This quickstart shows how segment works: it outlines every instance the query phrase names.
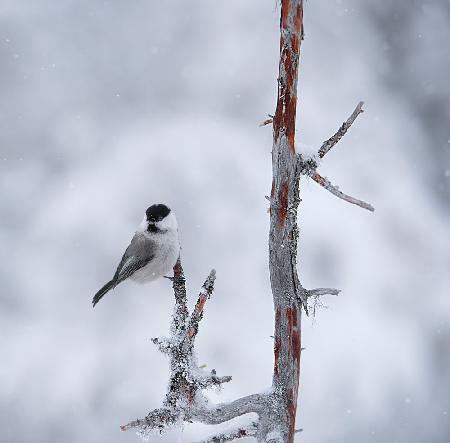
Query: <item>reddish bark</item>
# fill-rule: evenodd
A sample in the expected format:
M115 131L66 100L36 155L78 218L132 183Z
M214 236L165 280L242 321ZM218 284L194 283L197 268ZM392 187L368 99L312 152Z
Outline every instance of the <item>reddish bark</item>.
M284 225L287 217L288 209L288 202L289 190L289 186L287 181L286 181L282 183L279 199L278 218L278 222L281 229Z
M275 115L273 120L274 138L279 139L281 128L285 131L289 149L294 156L295 154L295 125L297 101L297 96L296 91L298 72L298 64L300 48L300 40L303 33L303 1L282 0L282 6L280 48L280 70L277 106ZM295 13L290 12L293 7L296 8Z
M297 364L298 364L300 359L301 343L300 330L298 327L298 311L296 307L289 307L286 311L287 318L288 322L288 329L290 333L290 346L291 354Z
M279 335L276 335L274 339L274 375L277 376L279 372L279 356L281 344L281 339ZM281 315L281 309L277 309L275 315L275 327L276 329L276 325L280 323Z
M296 271L296 242L297 236L296 211L298 204L298 177L296 172L295 131L296 124L298 64L303 28L303 0L282 0L281 19L280 56L277 105L273 123L273 144L272 157L273 175L271 207L270 254L270 270L275 312L274 357L275 361L273 383L274 390L279 396L279 405L280 419L283 423L283 443L292 443L294 439L300 369L301 343L301 309L298 302L298 277Z

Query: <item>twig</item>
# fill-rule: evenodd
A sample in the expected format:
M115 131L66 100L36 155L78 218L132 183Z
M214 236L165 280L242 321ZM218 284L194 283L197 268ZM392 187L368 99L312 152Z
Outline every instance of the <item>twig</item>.
M207 300L212 294L216 277L216 272L213 268L210 273L202 287L196 305L192 314L189 321L187 329L187 336L191 339L195 337L198 332L198 325L201 320L203 316L203 312L204 306Z
M325 155L346 133L359 114L363 112L362 108L363 103L361 100L349 118L330 139L323 143L321 147L318 151L318 157L308 157L304 158L301 153L297 154L297 163L296 172L297 176L305 175L310 177L320 185L339 198L373 212L374 211L374 207L368 203L350 196L340 191L338 187L333 185L327 178L320 175L317 171L319 161L317 161L325 156Z
M311 176L312 179L324 188L339 198L352 204L354 204L369 211L374 212L374 207L368 203L350 196L340 191L337 187L332 185L330 181L325 177L321 176L318 172L314 172Z
M184 272L181 263L181 258L179 257L173 269L174 275L172 279L175 302L174 312L172 320L171 333L173 334L177 331L184 333L186 326L186 322L189 314L187 304L187 298Z
M269 114L269 119L267 119L260 124L259 127L262 127L273 123L273 120L274 116Z
M216 375L216 371L213 369L209 375L205 377L200 377L196 380L198 385L201 389L205 389L211 386L219 386L232 380L232 376L225 376L219 377Z
M308 298L310 297L314 297L326 295L331 295L338 296L341 291L337 289L331 288L318 288L310 290L306 290L306 294Z
M218 386L231 381L232 376L218 376L214 369L209 373L202 370L198 365L194 350L194 343L204 311L205 303L213 292L216 275L215 270L211 271L204 283L193 311L190 317L187 307L187 300L184 273L179 259L174 268L173 286L175 298L175 305L169 338L153 338L152 342L157 345L159 350L169 356L171 373L167 392L162 407L149 412L145 418L132 421L121 427L122 430L137 429L139 434L145 438L153 431L163 432L178 423L185 421L196 421L206 424L218 424L253 411L263 416L268 397L264 394L255 394L240 398L232 402L212 406L201 391L214 386Z
M156 345L157 346L159 351L166 354L169 354L173 345L173 343L168 339L164 337L160 338L153 338L151 339L152 343Z
M311 298L315 299L312 306L312 313L313 319L316 315L317 307L327 307L321 302L320 297L326 295L332 295L337 296L342 291L332 288L318 288L310 290L303 289L304 293L303 297L300 301L305 305L309 304ZM309 305L305 309L307 315L309 312Z
M364 102L360 101L351 115L341 126L335 134L323 143L318 152L319 157L322 158L327 154L332 147L338 143L341 138L345 135L347 131L354 122L360 113L364 112L362 108Z
M208 439L196 443L224 443L247 437L256 437L258 428L256 421L249 426L240 428L227 432L223 433L210 437Z
M126 431L130 429L137 428L140 434L144 435L150 430L157 430L162 433L166 428L173 425L177 422L178 418L178 414L172 409L167 407L153 410L143 419L137 419L125 425L120 426L122 431Z

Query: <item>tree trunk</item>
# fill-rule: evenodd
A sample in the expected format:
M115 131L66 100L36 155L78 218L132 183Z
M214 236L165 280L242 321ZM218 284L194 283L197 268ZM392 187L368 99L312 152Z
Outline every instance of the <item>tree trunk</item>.
M297 209L299 202L299 175L297 169L297 158L295 150L295 128L297 97L297 86L300 46L303 34L303 0L282 0L280 28L281 32L277 106L273 122L273 139L272 162L273 179L272 183L270 215L269 254L270 277L275 311L275 328L273 389L278 403L275 408L280 421L284 425L281 430L283 442L292 443L294 439L300 369L301 343L301 289L296 269L297 257Z

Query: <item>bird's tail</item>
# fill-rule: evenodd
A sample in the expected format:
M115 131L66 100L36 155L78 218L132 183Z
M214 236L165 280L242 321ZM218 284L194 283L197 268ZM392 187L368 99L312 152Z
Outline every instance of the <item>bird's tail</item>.
M116 280L112 280L107 283L97 292L93 298L92 302L93 306L94 307L107 292L114 288L117 284Z

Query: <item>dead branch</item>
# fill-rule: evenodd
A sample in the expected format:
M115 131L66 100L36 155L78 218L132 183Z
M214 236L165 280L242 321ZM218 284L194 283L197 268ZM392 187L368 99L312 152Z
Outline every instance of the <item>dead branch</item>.
M368 203L350 196L340 191L338 187L332 185L330 181L326 178L315 172L311 177L314 181L327 190L337 197L349 203L353 204L370 211L374 213L374 207Z
M262 127L273 123L273 120L274 116L269 114L269 119L267 119L260 124L259 126Z
M333 185L327 178L320 175L317 171L319 160L324 157L329 150L340 141L359 114L363 112L362 107L364 102L360 101L357 106L347 121L343 123L337 132L329 139L322 144L315 156L307 157L299 153L297 156L297 172L298 176L305 175L311 177L314 181L334 195L339 198L350 203L370 211L374 212L374 207L370 204L346 194L340 191L338 187Z
M243 427L227 432L222 433L215 436L210 437L206 440L196 443L224 443L247 437L256 437L257 433L257 423L255 422L247 427Z
M338 296L341 291L337 289L331 288L318 288L310 290L306 290L307 297L314 297L326 295L331 295Z
M302 300L300 300L304 306L306 299L306 305L305 310L308 315L310 311L310 305L312 305L312 313L313 319L316 315L317 307L326 307L322 302L320 298L325 295L329 295L338 296L341 291L333 288L315 288L317 289L308 290L304 289L304 296ZM312 298L312 303L310 302Z
M193 312L190 318L187 329L187 335L192 342L198 332L198 325L201 320L203 316L203 310L206 302L212 294L214 288L214 284L216 276L216 271L212 270L209 275L204 284L202 288Z
M242 415L253 412L262 415L269 397L265 394L256 394L243 397L227 404L212 405L204 395L202 391L211 387L218 386L231 381L231 376L225 376L219 377L214 369L209 374L198 366L194 350L195 341L203 315L205 304L213 292L216 273L212 270L204 283L199 295L193 312L189 315L184 274L180 258L174 268L173 287L175 299L175 306L170 331L170 338L155 338L151 341L157 345L158 349L169 357L170 367L171 372L167 392L162 407L152 410L145 418L132 421L120 428L124 430L135 429L144 437L154 431L163 432L181 422L197 421L206 424L218 424Z
M364 112L362 108L364 103L365 102L360 101L355 109L351 115L341 126L335 134L323 143L318 152L319 157L322 158L328 153L330 149L338 143L341 138L345 135L347 131L354 122L360 113Z
M297 211L300 200L300 175L307 175L338 197L369 210L374 210L371 205L348 196L340 191L317 172L318 162L345 134L362 110L362 101L350 117L328 141L324 142L315 157L305 158L295 150L295 126L297 99L297 86L300 46L303 36L303 0L281 0L280 43L280 57L276 114L262 125L273 123L272 170L273 174L272 189L269 199L270 205L269 268L275 315L274 352L274 369L271 389L265 392L249 395L228 403L212 404L203 393L205 389L231 381L231 376L218 377L215 370L208 373L198 366L194 350L200 322L203 316L205 304L214 291L215 271L211 271L200 292L193 312L189 315L184 275L180 259L174 267L173 287L175 298L175 306L169 337L151 339L158 349L169 357L170 377L167 392L161 408L155 409L144 418L133 421L122 427L123 430L135 429L145 438L152 431L162 432L179 423L194 421L210 425L219 424L249 413L254 413L259 418L243 427L211 437L202 443L222 443L245 437L255 437L259 443L293 443L295 434L300 431L295 428L300 369L301 345L301 321L302 305L307 312L308 299L328 295L337 295L340 291L330 288L320 288L309 290L302 287L297 272L297 244L298 238Z
M183 269L181 265L181 261L182 260L178 259L175 265L174 270L174 276L172 280L174 293L175 297L175 303L174 312L172 320L171 330L172 334L178 331L183 334L185 330L186 321L189 314L187 304L187 297L186 290L184 273Z

